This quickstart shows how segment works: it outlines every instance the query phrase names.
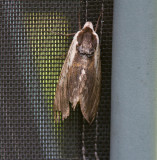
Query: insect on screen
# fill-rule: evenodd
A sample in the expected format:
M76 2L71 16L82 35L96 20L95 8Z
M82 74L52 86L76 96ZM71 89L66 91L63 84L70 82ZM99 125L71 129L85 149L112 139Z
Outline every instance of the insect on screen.
M111 91L111 63L112 41L112 28L113 0L84 0L80 1L76 0L43 0L39 1L35 0L2 0L0 3L0 106L0 159L9 160L22 159L20 160L28 159L35 160L39 159L44 160L61 159L65 160L76 159L96 159L109 160L110 146L110 113ZM73 111L70 106L70 116L63 121L55 122L53 107L55 92L61 70L73 36L66 36L63 34L76 33L79 29L79 14L82 27L86 21L91 21L95 28L99 15L103 11L98 28L97 32L100 42L101 66L101 94L99 108L94 120L90 126L83 117L79 106Z

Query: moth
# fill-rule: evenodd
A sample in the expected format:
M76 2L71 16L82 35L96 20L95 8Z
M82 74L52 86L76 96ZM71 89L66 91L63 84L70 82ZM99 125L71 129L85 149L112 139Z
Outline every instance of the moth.
M101 66L100 55L99 38L96 32L93 28L93 24L90 22L86 22L82 29L76 33L73 39L68 52L67 56L63 65L57 86L55 95L54 104L55 119L58 119L59 117L57 113L60 112L62 113L62 120L66 119L70 113L70 105L74 111L78 103L79 104L83 116L87 121L90 125L92 123L95 117L97 112L100 99L101 81Z

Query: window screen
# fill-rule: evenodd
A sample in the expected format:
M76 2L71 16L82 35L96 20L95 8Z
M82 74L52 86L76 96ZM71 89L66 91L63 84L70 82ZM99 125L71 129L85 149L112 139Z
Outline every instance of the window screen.
M0 3L0 159L5 160L39 160L79 160L83 159L92 160L96 159L105 160L109 160L110 148L110 119L111 85L111 62L112 40L112 16L113 12L112 7L113 3L112 0L39 0L1 0ZM97 116L90 126L84 119L78 106L75 111L71 110L70 115L66 120L55 123L53 109L53 104L56 87L60 73L63 64L71 42L73 37L56 34L56 32L61 34L76 33L79 29L79 14L82 27L86 21L91 21L95 28L99 15L103 9L103 15L100 21L97 33L98 33L100 40L102 72L101 99Z

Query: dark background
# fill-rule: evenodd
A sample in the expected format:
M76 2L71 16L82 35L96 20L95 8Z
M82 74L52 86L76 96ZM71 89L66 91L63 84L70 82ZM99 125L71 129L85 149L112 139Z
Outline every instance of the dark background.
M95 153L96 151L100 160L109 160L110 148L110 119L111 97L111 74L112 40L113 0L90 0L86 1L68 0L61 0L57 1L51 0L43 0L39 1L31 0L18 0L12 1L4 0L0 2L0 106L0 159L6 159L10 160L21 159L69 159L82 159L82 148L83 142L85 149L85 157L90 160L95 159ZM98 33L100 40L102 71L102 80L101 99L97 117L95 121L90 125L83 119L78 106L75 112L71 111L69 118L63 122L54 123L53 108L53 101L57 80L65 57L61 55L66 54L73 37L56 36L49 32L55 28L59 32L73 33L78 31L78 15L80 9L80 17L82 27L86 21L91 21L95 27L103 6L103 16L99 24ZM58 20L66 18L64 20ZM58 19L55 21L52 19Z

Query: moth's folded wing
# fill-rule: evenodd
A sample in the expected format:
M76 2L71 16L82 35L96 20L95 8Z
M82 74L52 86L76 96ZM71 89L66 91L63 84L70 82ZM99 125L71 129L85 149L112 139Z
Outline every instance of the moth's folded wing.
M67 79L66 77L61 85L59 85L59 82L56 89L54 104L54 108L52 109L56 112L58 112L58 111L62 113L62 118L63 120L69 116L69 103L67 91ZM59 120L59 116L54 117L58 120ZM59 115L56 113L55 113L55 114Z
M80 84L83 86L81 87L80 88L80 105L82 113L85 119L91 124L93 121L95 117L97 112L100 99L101 85L101 64L99 59L99 61L97 71L96 73L96 69L95 67L93 72L92 67L89 71L88 69L86 80L84 84Z
M69 95L69 100L73 109L74 111L76 107L76 106L79 101L79 86L80 82L79 80L81 68L80 66L75 65L75 61L74 64L70 67L68 76L68 80L69 88L68 87Z
M69 116L69 112L70 112L69 108L69 104L68 87L68 74L70 66L72 65L74 56L76 52L76 48L77 42L76 40L78 32L77 34L76 32L76 35L74 37L68 52L68 54L63 65L60 76L57 86L55 96L53 109L56 113L58 111L62 113L62 118L63 120Z

